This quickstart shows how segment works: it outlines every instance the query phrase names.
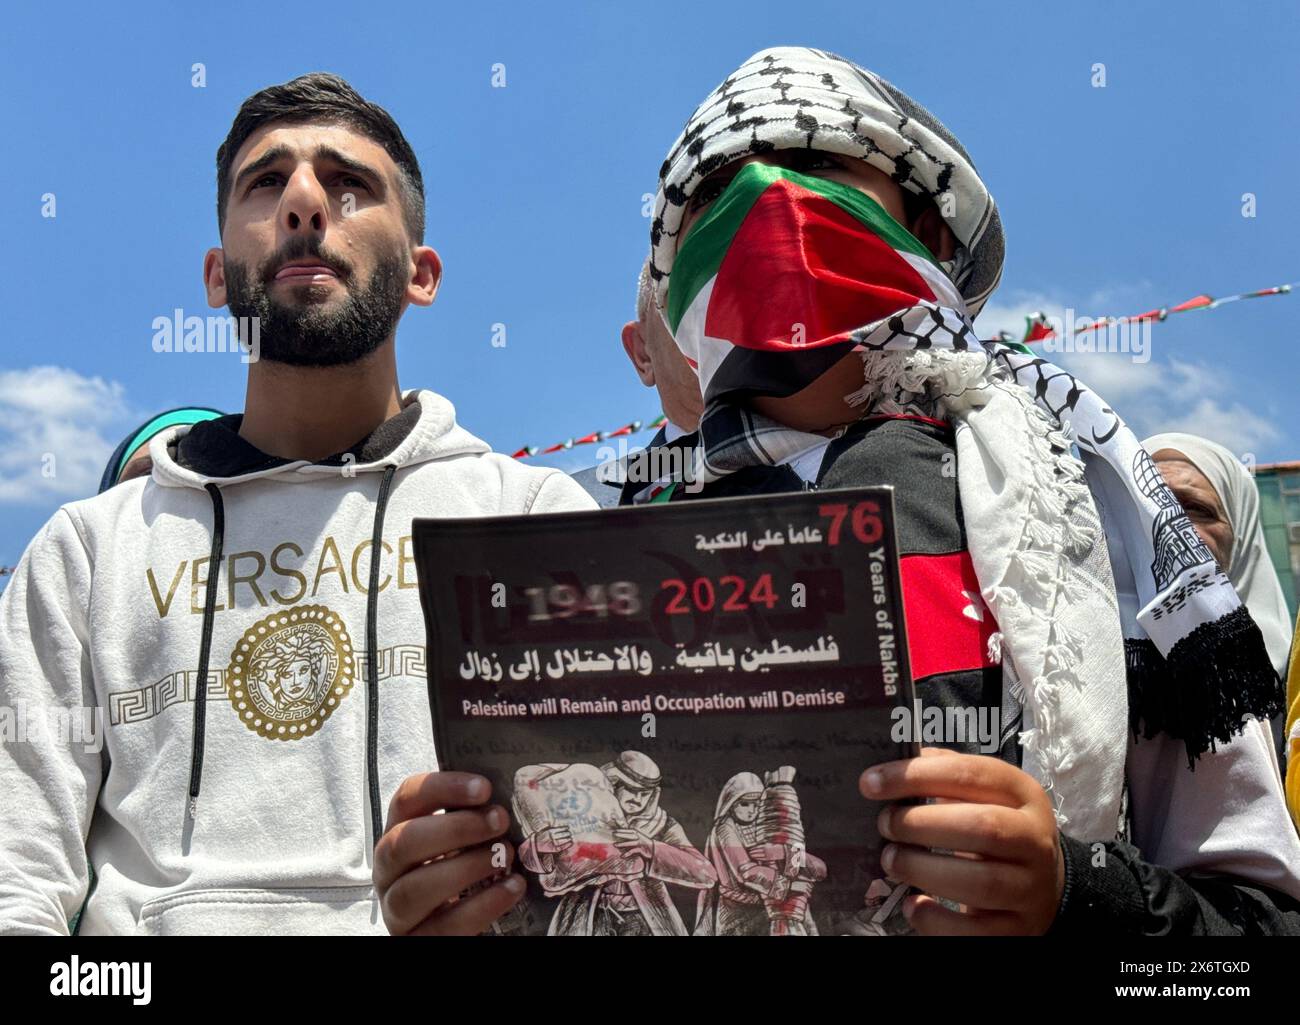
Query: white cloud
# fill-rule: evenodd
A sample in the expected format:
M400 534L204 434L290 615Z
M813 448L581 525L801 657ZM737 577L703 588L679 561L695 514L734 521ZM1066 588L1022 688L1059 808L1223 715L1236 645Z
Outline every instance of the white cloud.
M1171 356L1138 364L1129 352L1043 352L1045 356L1075 374L1115 408L1140 438L1169 430L1191 433L1219 442L1236 453L1249 453L1281 437L1271 420L1230 397L1239 384L1225 368ZM1010 331L1017 340L1023 336L1027 316L1039 311L1063 319L1068 303L1061 296L1040 292L1013 292L986 306L976 322L981 338L993 337L1000 330ZM1130 313L1143 309L1142 300L1128 295L1133 289L1101 290L1087 297L1088 310L1076 310L1075 317ZM1153 325L1151 338L1158 341L1160 325Z
M0 503L36 505L91 496L95 494L104 464L119 440L113 432L126 429L129 411L121 384L96 377L86 377L66 367L40 366L17 370L0 370Z
M1241 456L1254 452L1266 444L1280 440L1281 434L1272 422L1239 403L1226 403L1205 395L1193 395L1177 406L1160 410L1156 416L1146 418L1149 425L1143 431L1144 435L1167 432L1181 432L1193 434L1218 442Z

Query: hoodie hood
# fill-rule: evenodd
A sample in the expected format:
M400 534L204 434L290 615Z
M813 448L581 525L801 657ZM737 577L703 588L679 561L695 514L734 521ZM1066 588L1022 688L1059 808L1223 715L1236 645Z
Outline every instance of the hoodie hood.
M488 453L489 446L457 424L453 403L430 390L413 390L403 394L403 410L343 452L316 461L284 459L262 452L239 435L243 415L229 415L191 426L183 425L159 433L150 444L154 481L162 486L203 489L210 484L224 486L274 477L288 483L338 474L340 467L349 467L349 474L378 473L392 467L400 469L441 458Z

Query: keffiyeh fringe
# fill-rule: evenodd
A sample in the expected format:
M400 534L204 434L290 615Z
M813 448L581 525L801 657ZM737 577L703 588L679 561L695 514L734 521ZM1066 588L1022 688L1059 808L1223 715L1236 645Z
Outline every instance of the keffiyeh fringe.
M1260 631L1151 460L1118 416L1076 378L1040 357L1024 354L998 343L986 343L995 360L1039 407L1063 422L1070 416L1084 424L1089 435L1078 443L1087 456L1087 485L1095 493L1112 555L1121 609L1128 683L1129 722L1135 736L1153 737L1157 732L1184 741L1189 763L1240 732L1250 716L1271 717L1281 706L1281 687Z
M1038 766L1042 784L1051 797L1061 829L1069 825L1071 816L1061 791L1079 748L1093 746L1072 735L1078 723L1062 721L1061 706L1062 689L1081 689L1080 669L1084 653L1081 625L1073 621L1072 604L1080 592L1077 578L1083 558L1097 541L1099 525L1084 478L1084 465L1072 455L1068 431L1050 417L982 352L935 349L861 353L866 384L845 401L887 414L911 413L958 421L970 410L984 405L995 388L1013 401L1025 427L1021 437L1003 439L1022 464L1023 479L1033 481L1023 526L1000 579L983 584L982 595L996 615L1015 608L1020 615L1030 614L1043 625L1048 644L1031 655L1021 646L1015 672L1004 662L1012 694L1025 706L1031 726L1020 733L1020 742ZM1007 639L1000 632L989 638L989 660L1002 662ZM973 551L981 544L981 536L969 536Z
M1125 639L1125 651L1130 691L1129 718L1132 734L1150 739L1160 733L1184 741L1189 767L1194 769L1196 759L1202 752L1215 750L1216 743L1227 743L1250 718L1274 718L1284 707L1282 684L1271 664L1259 628L1243 604L1222 620L1201 624L1175 646L1166 659L1149 639Z
M1037 758L1048 792L1059 789L1059 780L1072 764L1074 746L1060 719L1060 689L1084 685L1079 675L1084 643L1080 625L1070 626L1072 604L1081 597L1080 563L1099 539L1100 526L1083 463L1073 455L1071 429L1038 405L1008 370L981 353L950 350L861 352L866 384L845 400L884 413L935 416L959 422L967 412L983 405L996 388L1016 402L1025 423L1023 438L1005 440L1017 449L1023 472L1034 483L1021 533L1001 578L983 587L982 595L992 609L1027 611L1045 624L1048 640L1039 664L1008 674L1012 693L1026 706L1032 726L1021 733L1022 746ZM1250 718L1276 716L1283 706L1281 683L1270 665L1260 631L1243 605L1219 619L1202 622L1174 644L1166 658L1149 638L1126 637L1124 646L1129 728L1134 736L1150 739L1161 733L1184 742L1190 768L1202 754L1231 739ZM1002 662L1007 639L999 632L989 640L989 660ZM1054 799L1062 827L1068 819L1056 794ZM973 550L982 542L977 534L969 540Z

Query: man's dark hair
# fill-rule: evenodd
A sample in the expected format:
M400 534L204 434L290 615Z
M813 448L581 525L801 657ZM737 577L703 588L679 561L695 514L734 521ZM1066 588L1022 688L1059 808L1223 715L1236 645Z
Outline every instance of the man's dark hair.
M231 180L231 165L235 155L247 139L262 126L270 122L336 124L350 127L382 146L397 166L401 185L404 220L409 233L416 244L423 241L425 215L423 180L416 156L395 121L385 109L365 99L343 79L333 74L316 72L262 90L247 98L241 106L224 141L217 152L217 207L219 230L223 230Z

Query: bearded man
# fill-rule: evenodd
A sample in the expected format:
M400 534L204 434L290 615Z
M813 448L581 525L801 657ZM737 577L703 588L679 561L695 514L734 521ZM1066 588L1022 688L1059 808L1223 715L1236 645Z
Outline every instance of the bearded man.
M441 260L424 241L424 191L418 160L391 115L332 74L309 74L246 99L216 156L219 245L207 252L202 269L209 302L258 327L242 414L171 424L148 441L152 472L60 509L31 542L0 602L0 704L105 710L103 752L69 742L0 745L0 932L63 933L82 904L81 933L264 933L480 932L521 898L523 877L511 874L453 904L454 897L498 872L489 843L509 822L482 777L424 771L434 762L421 611L410 549L412 517L514 514L594 507L580 488L559 472L522 467L456 425L454 406L435 392L398 387L395 332L406 308L432 304L441 278ZM289 672L278 701L262 695L261 666ZM282 658L275 650L288 639L320 656L318 663Z

